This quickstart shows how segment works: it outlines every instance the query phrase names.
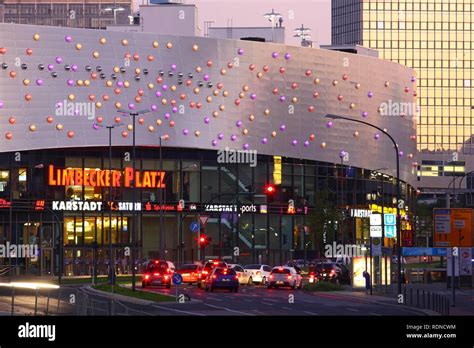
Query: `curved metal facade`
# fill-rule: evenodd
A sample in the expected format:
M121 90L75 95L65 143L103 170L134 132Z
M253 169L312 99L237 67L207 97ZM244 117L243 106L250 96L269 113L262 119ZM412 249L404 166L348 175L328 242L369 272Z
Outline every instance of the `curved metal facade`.
M101 116L103 125L114 123L117 105L128 110L151 109L137 124L136 145L157 146L159 135L169 135L163 146L208 149L253 149L262 154L335 162L339 162L340 151L349 152L349 165L370 169L395 167L394 150L390 141L381 134L378 140L374 129L350 122L334 120L331 127L323 116L328 113L364 120L389 131L398 143L401 153L401 178L414 186L416 178L413 169L415 147L415 127L413 115L381 116L379 106L386 102L392 108L399 103L412 106L416 98L416 84L413 70L397 64L375 58L325 50L255 42L158 35L146 33L121 33L107 31L7 24L0 24L0 63L7 64L0 69L0 152L54 148L108 146L108 137L105 129L92 127ZM113 145L128 146L132 144L132 132L125 127L114 130ZM121 116L122 122L131 124L130 116ZM395 170L387 170L387 174L394 175Z

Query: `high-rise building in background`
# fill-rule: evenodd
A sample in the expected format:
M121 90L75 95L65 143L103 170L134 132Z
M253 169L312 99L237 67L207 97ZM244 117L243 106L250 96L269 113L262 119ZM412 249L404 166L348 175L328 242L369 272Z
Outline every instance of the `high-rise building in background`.
M474 200L468 190L474 186L474 180L468 174L474 167L473 113L474 106L472 88L474 82L472 72L473 57L471 49L474 25L474 0L332 0L332 45L357 44L379 50L380 58L395 61L415 69L418 75L418 100L419 108L417 133L419 174L419 187L422 193L421 200L439 205L449 204L448 195L455 191L464 193L459 198L458 204L472 205ZM461 180L467 174L466 180Z
M0 22L9 23L70 27L99 29L104 29L108 26L128 23L131 12L132 4L131 0L55 0L0 0Z

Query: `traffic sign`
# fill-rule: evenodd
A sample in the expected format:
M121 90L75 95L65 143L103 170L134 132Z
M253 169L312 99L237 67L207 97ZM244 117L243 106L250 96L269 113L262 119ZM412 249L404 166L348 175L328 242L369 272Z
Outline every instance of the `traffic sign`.
M172 277L173 284L176 285L180 285L183 281L183 280L182 276L178 273L174 273Z
M372 256L380 256L382 253L381 242L381 238L373 238L372 241Z
M384 214L384 225L386 226L390 225L391 226L396 225L396 214Z
M382 219L381 214L371 214L369 218L370 220L370 226L380 226L382 223Z
M382 227L380 226L370 226L370 237L382 237Z
M194 221L190 223L189 227L191 232L198 232L199 230L199 223L195 221Z
M200 223L202 227L205 227L209 218L209 216L204 215L200 215L202 216L199 216Z

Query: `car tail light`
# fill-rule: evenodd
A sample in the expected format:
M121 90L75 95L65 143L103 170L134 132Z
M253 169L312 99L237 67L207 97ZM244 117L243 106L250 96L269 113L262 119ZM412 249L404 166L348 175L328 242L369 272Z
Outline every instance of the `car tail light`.
M262 272L258 271L257 270L256 275L261 275L261 273Z
M269 277L271 279L273 279L273 275L270 274Z
M289 275L288 278L290 280L293 278L291 277L293 276Z
M216 275L213 275L213 279L216 279L217 278Z
M218 262L213 262L214 265L218 265Z
M155 276L159 276L161 274L159 273L154 273L153 275Z
M238 276L236 274L235 279L238 280Z
M310 276L311 279L314 279L315 276L312 274Z
M207 271L203 271L202 274L208 274L208 272Z
M150 275L146 274L145 277L145 278L147 281L150 277Z
M168 276L165 275L164 278L166 281L168 278Z
M331 270L330 274L331 273L333 276L335 274L335 270Z

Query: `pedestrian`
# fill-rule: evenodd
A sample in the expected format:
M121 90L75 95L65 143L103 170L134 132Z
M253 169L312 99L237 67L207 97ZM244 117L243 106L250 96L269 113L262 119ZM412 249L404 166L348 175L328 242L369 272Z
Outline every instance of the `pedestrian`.
M371 288L371 283L370 274L366 271L363 272L363 277L365 278L365 282L366 294L368 294L368 293Z

